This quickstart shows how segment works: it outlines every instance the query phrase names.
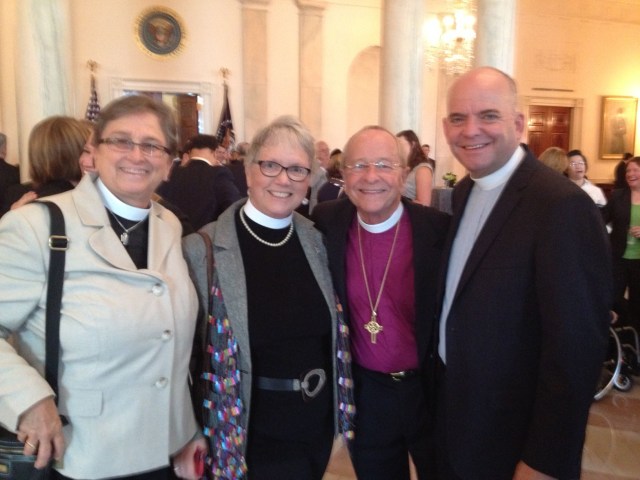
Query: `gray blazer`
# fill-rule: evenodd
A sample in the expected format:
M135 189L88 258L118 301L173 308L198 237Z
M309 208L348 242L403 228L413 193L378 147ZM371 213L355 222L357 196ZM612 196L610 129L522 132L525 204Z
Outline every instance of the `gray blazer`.
M209 235L212 240L215 265L224 299L231 328L238 343L238 367L241 371L241 399L246 409L242 417L242 426L247 430L249 419L249 411L251 396L252 372L247 311L247 294L244 268L235 225L235 213L246 203L246 198L233 204L214 222L203 227L202 231ZM333 363L334 379L337 380L336 350L337 321L335 296L328 266L328 261L321 234L314 228L313 223L304 217L294 212L293 223L312 271L322 291L332 316L332 337L334 348ZM191 234L183 240L184 253L196 286L203 313L202 322L207 322L206 307L208 303L206 256L205 244L199 234ZM337 415L337 388L334 381L333 394L335 415Z

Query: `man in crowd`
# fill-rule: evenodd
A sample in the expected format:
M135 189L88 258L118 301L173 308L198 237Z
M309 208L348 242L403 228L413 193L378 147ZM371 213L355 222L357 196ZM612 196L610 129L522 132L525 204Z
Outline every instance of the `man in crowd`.
M437 273L449 219L444 213L401 199L407 171L405 161L400 155L396 136L385 129L373 126L362 129L349 140L344 150L342 168L346 198L319 203L311 216L326 236L329 261L335 287L343 304L345 318L350 330L356 412L355 437L351 446L352 459L358 478L369 480L409 480L409 453L421 478L430 478L434 471L430 425L433 410L428 403L425 389L424 364L434 328Z
M9 186L20 183L20 175L19 168L6 162L5 160L7 153L7 138L4 133L0 133L0 205L3 204L4 195Z
M216 159L216 150L219 144L215 136L200 134L189 139L189 149L190 158L187 164L181 167L173 169L169 180L160 186L157 193L162 197L178 207L188 218L194 230L198 230L206 224L216 220L225 209L241 197L231 172Z
M587 418L606 351L611 291L611 273L606 233L595 204L581 189L542 164L519 141L524 130L524 115L517 110L516 83L502 71L484 66L458 77L449 90L443 128L452 153L470 173L454 189L452 229L446 248L448 267L440 285L445 284L437 352L440 360L438 406L439 479L531 480L579 478Z

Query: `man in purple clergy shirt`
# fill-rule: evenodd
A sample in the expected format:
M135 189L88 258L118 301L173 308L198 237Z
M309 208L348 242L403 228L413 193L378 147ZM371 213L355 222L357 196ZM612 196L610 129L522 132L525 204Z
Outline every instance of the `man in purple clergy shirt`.
M342 170L347 197L318 204L313 213L313 220L325 235L334 285L343 304L345 319L350 328L356 413L355 437L349 448L357 477L368 480L410 479L409 453L421 479L434 477L431 388L433 365L426 359L434 330L438 268L449 220L448 216L436 210L413 203L401 196L408 169L398 147L397 138L383 127L367 126L351 137L344 148Z

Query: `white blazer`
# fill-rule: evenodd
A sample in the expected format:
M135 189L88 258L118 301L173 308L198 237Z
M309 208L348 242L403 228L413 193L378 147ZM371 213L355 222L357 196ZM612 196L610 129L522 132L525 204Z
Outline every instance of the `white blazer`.
M148 268L138 271L110 225L107 213L94 183L95 177L86 176L75 190L46 198L61 206L71 247L67 251L60 326L61 355L58 409L71 421L63 430L67 447L60 473L73 478L94 479L132 474L168 466L169 457L187 443L198 430L193 413L188 387L188 366L197 312L197 298L182 254L180 225L174 214L153 202L149 219ZM53 394L43 378L45 311L47 281L49 221L48 212L42 205L30 204L6 214L0 223L0 423L15 431L19 415L40 400ZM17 352L6 340L13 331L17 342Z

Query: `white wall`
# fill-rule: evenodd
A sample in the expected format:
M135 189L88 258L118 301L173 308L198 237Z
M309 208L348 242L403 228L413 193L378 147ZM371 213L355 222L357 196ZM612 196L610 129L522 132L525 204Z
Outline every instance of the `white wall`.
M73 114L83 117L89 97L89 74L86 63L90 58L98 62L97 79L98 93L102 106L111 99L110 78L143 80L207 82L212 85L211 125L217 126L222 103L222 78L218 70L224 66L232 71L228 80L231 106L238 139L249 139L242 120L245 107L243 97L241 0L46 0L50 2L64 1L70 4L73 83L71 95ZM591 178L611 178L615 161L598 159L601 96L640 96L640 56L637 52L640 41L640 0L518 0L515 74L522 95L581 99L583 103L583 132L572 146L581 147L591 162ZM323 15L324 67L322 101L322 131L315 134L327 141L332 148L342 146L354 129L347 118L350 101L348 91L350 68L362 52L380 47L380 17L382 0L326 0ZM271 0L267 6L267 106L269 119L284 113L299 115L299 12L296 0ZM3 26L0 36L0 128L9 134L9 160L15 162L18 156L16 137L26 137L31 125L21 125L15 99L15 75L13 65L15 30L15 5L23 0L2 0L0 4ZM161 60L149 56L138 46L134 29L136 20L142 11L153 6L164 6L177 12L186 27L186 43L180 54ZM438 101L445 95L444 87L438 87L438 74L424 69L422 132L417 132L423 142L430 143L436 157L448 156L448 148L440 139L440 120L437 116ZM425 0L425 12L432 13L439 9L437 1ZM538 92L537 87L569 89L573 92ZM377 98L371 98L372 104L363 117L377 110ZM640 154L640 133L636 133L636 153Z

